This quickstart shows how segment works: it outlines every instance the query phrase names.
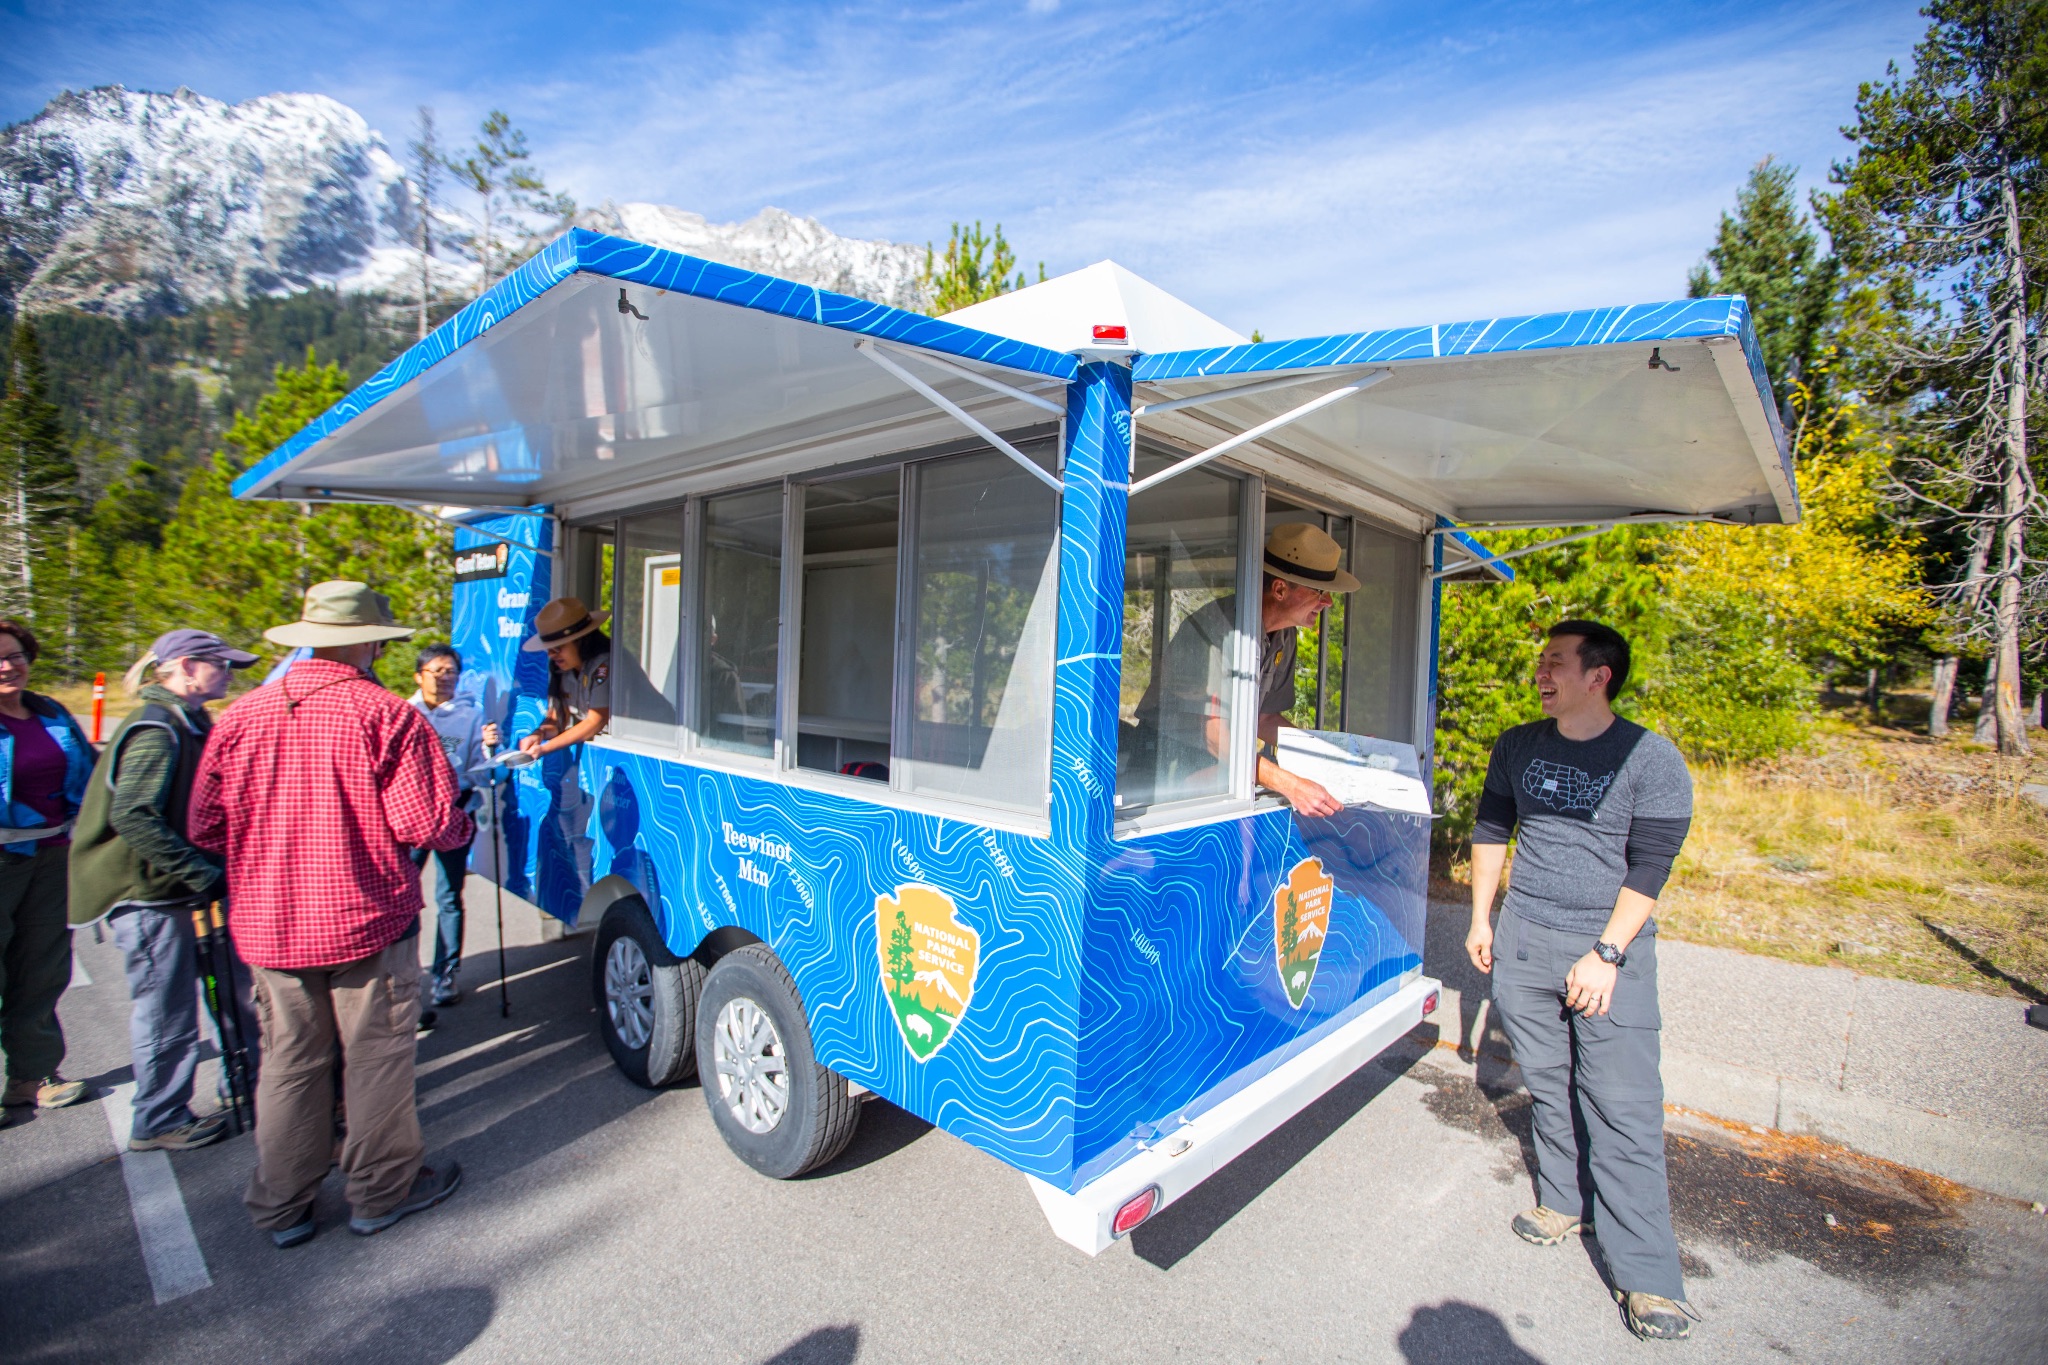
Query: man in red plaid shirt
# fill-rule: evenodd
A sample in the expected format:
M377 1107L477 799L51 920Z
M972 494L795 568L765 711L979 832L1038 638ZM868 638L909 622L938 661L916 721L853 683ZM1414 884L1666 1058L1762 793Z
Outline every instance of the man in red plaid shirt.
M224 857L231 898L230 926L241 957L251 966L266 1056L256 1095L258 1163L244 1201L279 1248L297 1245L314 1236L313 1203L334 1151L335 1053L340 1053L347 1136L340 1155L355 1232L368 1236L452 1194L461 1174L452 1159L426 1163L415 1098L415 1034L420 1011L419 919L424 902L408 848L453 849L475 832L433 730L415 709L377 683L370 672L386 641L413 633L392 620L388 599L357 582L327 582L308 589L301 620L265 632L277 644L312 647L312 656L231 706L215 728L194 782L189 819L191 842Z

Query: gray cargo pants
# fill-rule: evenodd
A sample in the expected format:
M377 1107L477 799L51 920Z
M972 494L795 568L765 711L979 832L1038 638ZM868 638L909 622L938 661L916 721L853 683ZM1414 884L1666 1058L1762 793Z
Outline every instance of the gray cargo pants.
M109 918L115 939L123 953L131 998L130 1034L135 1083L131 1137L138 1140L155 1137L195 1120L190 1107L200 1046L201 1010L191 905L165 907L117 906ZM260 1067L259 1026L250 1001L252 976L237 955L233 963L235 998L248 1051L250 1078L253 1083ZM218 1089L226 1100L225 1059ZM221 1040L210 1017L207 1024Z
M1591 950L1598 936L1550 929L1505 910L1500 917L1494 944L1493 998L1532 1100L1540 1203L1556 1212L1589 1218L1615 1288L1682 1299L1684 1295L1678 1252L1672 1228L1664 1146L1655 937L1640 934L1628 948L1607 1016L1586 1017L1565 1009L1565 980L1574 963ZM1584 1197L1589 1177L1593 1203Z

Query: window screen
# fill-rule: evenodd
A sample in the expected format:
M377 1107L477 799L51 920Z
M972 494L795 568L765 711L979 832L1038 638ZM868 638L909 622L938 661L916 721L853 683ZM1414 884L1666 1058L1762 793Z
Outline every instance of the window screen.
M1227 794L1231 776L1229 745L1235 704L1242 485L1240 479L1217 470L1199 469L1178 476L1130 501L1127 534L1117 806L1126 815L1153 804ZM1163 466L1164 460L1141 451L1140 474Z
M682 596L682 508L624 519L620 524L615 595L618 607L613 634L612 691L614 709L610 729L616 736L674 741L680 678L678 646Z
M1006 457L993 451L914 466L913 601L914 638L906 703L907 759L900 787L1023 811L1043 811L1047 790L1055 630L1057 501L1052 491Z
M780 485L705 499L702 505L702 589L697 619L703 633L697 653L697 729L699 745L765 757L773 754L777 718L783 495Z

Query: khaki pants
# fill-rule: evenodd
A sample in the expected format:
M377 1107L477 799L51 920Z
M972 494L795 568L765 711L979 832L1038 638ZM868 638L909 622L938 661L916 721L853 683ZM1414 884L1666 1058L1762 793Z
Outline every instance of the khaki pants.
M339 1048L347 1132L340 1159L352 1212L360 1217L380 1217L401 1203L420 1168L424 1145L417 1116L414 1068L421 979L416 933L404 937L373 956L336 967L291 971L251 967L265 1055L256 1095L257 1166L244 1198L258 1227L270 1231L296 1226L305 1219L330 1165L334 1141L336 1052Z

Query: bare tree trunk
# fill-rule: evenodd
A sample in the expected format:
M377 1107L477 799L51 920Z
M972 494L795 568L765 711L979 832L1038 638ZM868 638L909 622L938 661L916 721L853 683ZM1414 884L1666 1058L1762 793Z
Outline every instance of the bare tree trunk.
M1995 654L1986 661L1986 674L1973 731L1973 742L1989 745L1996 742L1996 708L1998 661Z
M1882 726L1884 722L1883 709L1883 691L1881 685L1881 670L1873 665L1867 672L1864 700L1870 715L1871 723L1875 726Z
M2027 527L2027 439L2028 339L2026 335L2027 284L2016 190L2010 173L2000 176L2009 281L2002 328L2006 365L2001 367L2007 387L2000 517L2000 572L1996 610L1998 678L1995 702L1999 753L2013 756L2026 755L2028 744L2020 711L2020 628L2022 579L2025 567L2024 541ZM2005 121L2004 101L2001 97L2001 124Z
M1932 737L1943 737L1949 733L1948 719L1952 704L1959 659L1952 655L1938 657L1933 663L1933 695L1929 710L1928 732Z

